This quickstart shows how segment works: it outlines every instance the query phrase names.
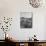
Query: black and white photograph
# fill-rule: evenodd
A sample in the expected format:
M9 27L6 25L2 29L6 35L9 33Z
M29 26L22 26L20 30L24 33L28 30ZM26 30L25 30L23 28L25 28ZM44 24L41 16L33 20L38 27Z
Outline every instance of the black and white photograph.
M20 15L20 28L32 28L32 16L33 16L32 12L21 12Z

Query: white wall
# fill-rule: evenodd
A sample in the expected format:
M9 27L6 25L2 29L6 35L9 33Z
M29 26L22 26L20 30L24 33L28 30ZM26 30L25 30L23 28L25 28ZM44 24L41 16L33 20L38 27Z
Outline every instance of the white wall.
M46 28L45 30L46 25L45 27L45 20L46 22L45 18L46 12L46 8L42 7L38 8L35 8L31 7L28 0L0 0L0 17L7 16L5 17L9 16L7 17L13 17L13 20L11 28L9 32L10 34L18 40L26 40L30 37L31 37L35 34L36 34L38 39L40 40L44 40L46 36L45 35L46 33L45 32ZM20 12L33 12L33 27L30 29L21 29L20 26ZM1 38L0 39L2 39L2 35ZM2 31L1 30L1 32L2 32ZM1 33L0 32L0 34L1 34Z

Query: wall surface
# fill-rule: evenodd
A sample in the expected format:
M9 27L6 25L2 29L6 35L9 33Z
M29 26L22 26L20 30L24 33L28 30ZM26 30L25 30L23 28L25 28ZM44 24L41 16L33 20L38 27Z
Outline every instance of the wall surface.
M46 23L46 18L45 20L46 16L46 10L45 6L37 8L34 8L30 5L28 0L0 0L0 18L1 20L4 16L8 17L12 17L13 19L12 21L12 25L10 31L7 32L9 33L15 38L18 40L28 40L30 36L31 38L35 33L37 35L37 39L41 40L45 40L44 39L46 40L46 33L45 34L46 30L46 27L45 29L46 26L44 25L46 25L45 21ZM20 26L20 12L33 12L33 27L30 29L21 29ZM1 34L0 39L4 39L4 37L2 37L2 32L4 35L3 31L0 31L0 36ZM0 28L0 30L1 30L1 29Z

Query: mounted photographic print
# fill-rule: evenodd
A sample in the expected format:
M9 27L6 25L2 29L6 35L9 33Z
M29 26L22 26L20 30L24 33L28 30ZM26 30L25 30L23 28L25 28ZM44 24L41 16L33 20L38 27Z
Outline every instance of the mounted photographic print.
M21 12L20 15L20 28L32 28L32 23L33 13L31 12Z

